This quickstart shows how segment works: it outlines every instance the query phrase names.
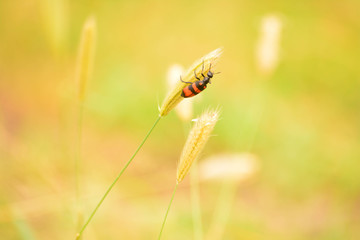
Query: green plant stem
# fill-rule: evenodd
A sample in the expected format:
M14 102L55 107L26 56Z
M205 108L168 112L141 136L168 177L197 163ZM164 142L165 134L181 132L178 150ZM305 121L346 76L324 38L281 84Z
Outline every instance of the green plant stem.
M77 233L76 238L77 239L79 239L86 228L87 226L90 222L100 206L116 183L123 173L127 168L130 164L147 139L150 135L153 130L161 118L161 116L159 116L141 143L138 147L135 152L123 168L118 175L115 180L114 180L100 200L95 208L83 226L81 230Z
M194 240L202 240L203 238L202 220L201 215L200 199L199 180L198 167L198 163L199 162L195 161L192 166L192 170L190 176L191 192L192 212L193 221L194 233Z
M175 195L178 185L178 184L177 182L174 190L170 201L165 215L162 225L159 235L158 240L162 239L161 238L161 237L164 227L169 211Z

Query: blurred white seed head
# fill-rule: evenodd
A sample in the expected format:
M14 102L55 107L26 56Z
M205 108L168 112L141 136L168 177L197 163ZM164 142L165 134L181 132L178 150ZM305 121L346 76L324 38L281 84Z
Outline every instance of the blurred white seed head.
M200 174L200 178L204 180L213 179L227 179L236 181L240 181L246 179L250 177L258 171L259 165L258 161L255 155L248 153L240 153L236 154L221 154L212 156L206 159L200 164L199 168Z
M177 114L182 121L187 122L192 119L193 115L193 98L191 98L186 101L181 101L175 108L175 110ZM168 70L167 77L168 88L169 90L174 88L179 80L181 75L184 71L184 69L181 65L177 64L173 64Z
M167 78L168 88L170 89L174 87L178 81L180 77L184 70L183 66L182 66L179 64L174 64L170 66L167 73Z
M200 116L195 122L194 126L190 132L179 161L177 169L177 183L180 183L185 177L189 171L192 164L198 158L206 143L209 138L212 131L219 117L219 110L210 110L212 111L207 111Z
M206 55L196 61L188 70L183 73L182 77L183 81L188 82L193 82L197 81L194 75L194 69L197 73L201 72L204 65L203 71L208 72L210 68L214 71L218 60L222 53L222 48L219 48ZM165 116L184 99L181 95L183 88L189 85L180 81L180 76L175 86L170 90L168 94L164 100L162 105L159 110L160 110L160 116Z
M261 73L266 74L271 74L277 66L279 56L279 48L281 33L282 25L282 21L278 16L274 15L268 15L263 18L261 24L260 33L260 37L256 51L256 55L257 63L259 69Z

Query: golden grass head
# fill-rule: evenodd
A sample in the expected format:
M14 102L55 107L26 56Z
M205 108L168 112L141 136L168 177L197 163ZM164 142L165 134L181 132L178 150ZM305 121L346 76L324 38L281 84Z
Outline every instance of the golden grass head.
M221 55L223 51L222 48L218 48L201 58L194 62L194 63L182 76L183 81L188 82L193 82L197 81L194 75L194 69L197 73L201 72L203 66L204 64L204 72L209 71L211 64L211 69L214 69L217 63L218 59ZM160 116L165 116L184 99L181 95L182 89L188 85L188 84L180 81L180 76L179 74L177 83L176 83L171 91L168 94L163 102L163 103L159 110L160 112Z
M86 85L90 77L92 70L93 66L95 49L96 33L96 22L94 17L89 17L86 21L83 28L79 50L77 63L76 70L76 79L78 86L78 97L80 102L84 102L85 95Z
M180 183L185 177L189 171L192 164L199 156L206 143L209 138L212 131L219 117L219 110L209 110L204 113L196 120L195 124L190 132L179 161L177 169L177 183Z

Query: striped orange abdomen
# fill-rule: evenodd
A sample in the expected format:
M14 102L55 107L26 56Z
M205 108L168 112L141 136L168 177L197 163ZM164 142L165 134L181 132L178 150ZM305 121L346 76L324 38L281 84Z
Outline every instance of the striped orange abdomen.
M206 85L202 82L204 81L197 81L187 86L182 90L181 96L185 98L193 97L194 96L198 94L206 88Z

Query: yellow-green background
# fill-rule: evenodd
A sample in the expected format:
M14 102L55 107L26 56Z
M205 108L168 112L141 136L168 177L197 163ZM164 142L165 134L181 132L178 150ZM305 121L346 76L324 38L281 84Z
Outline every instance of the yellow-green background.
M239 185L237 194L231 206L231 214L223 239L360 239L360 99L360 0L333 1L329 0L279 1L138 1L2 0L0 4L0 239L73 239L75 232L74 156L76 100L73 93L76 86L74 79L75 65L82 26L89 15L95 15L97 23L96 55L92 77L88 84L83 123L83 155L81 171L81 190L84 215L88 215L105 190L134 151L156 118L158 104L166 94L166 72L174 62L189 67L196 59L221 46L225 49L217 68L221 72L196 103L195 114L199 114L208 107L222 106L222 116L201 158L217 153L250 151L258 156L261 167L259 173L250 180ZM113 190L85 232L85 239L156 239L175 182L176 166L190 123L184 125L172 111L168 116L162 119L138 155ZM283 21L279 64L273 75L265 79L260 76L256 67L255 50L260 34L259 28L262 17L270 13L278 14ZM188 177L178 189L164 232L164 239L193 239L189 181ZM201 202L204 232L207 233L222 182L201 182Z

